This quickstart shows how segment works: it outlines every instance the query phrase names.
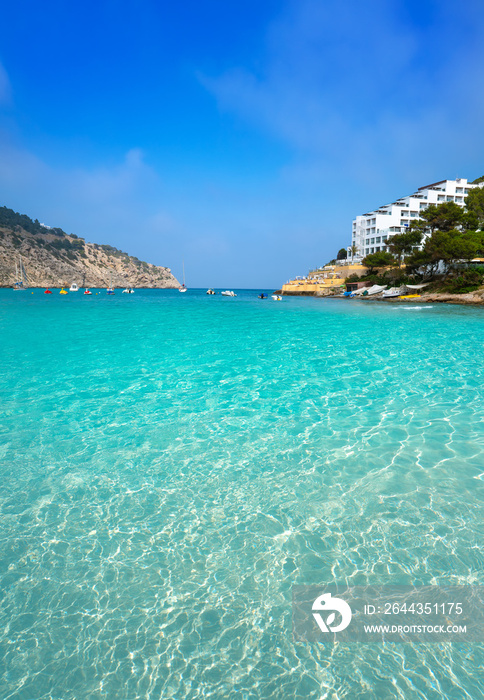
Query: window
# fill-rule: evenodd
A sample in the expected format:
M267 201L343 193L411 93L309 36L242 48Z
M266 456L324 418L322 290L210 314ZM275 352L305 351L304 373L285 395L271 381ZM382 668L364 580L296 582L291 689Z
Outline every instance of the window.
M372 245L375 243L375 239L373 237L370 242L371 246Z
M445 199L446 198L442 195L438 195L438 196L437 200L440 201L444 201Z
M456 193L461 193L463 192L463 188L461 187L456 187Z
M469 193L469 189L467 188L466 187L464 191L466 195L467 194Z
M456 202L461 202L463 201L463 197L461 196L456 196L455 199Z
M381 242L381 238L379 237L378 236L375 240L376 243L380 243Z
M366 239L365 244L368 245L369 245L370 241L369 239Z
M447 202L449 202L454 201L454 197L452 196L447 196Z
M387 235L383 235L385 236L382 236L382 241L386 242L387 240Z

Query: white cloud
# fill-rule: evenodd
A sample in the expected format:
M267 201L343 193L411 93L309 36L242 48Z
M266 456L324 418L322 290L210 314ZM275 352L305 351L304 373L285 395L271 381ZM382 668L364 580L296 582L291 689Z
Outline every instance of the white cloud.
M159 225L153 226L154 221L170 220L175 227L173 219L164 211L161 194L162 183L155 171L144 161L142 152L138 149L128 151L121 162L115 163L110 167L76 168L54 167L27 150L13 143L7 134L0 134L0 188L3 200L0 204L11 207L54 226L59 226L68 232L73 232L93 241L123 246L132 250L143 243L143 238L154 234L158 237L168 233L168 227L163 231Z
M321 182L337 177L365 183L382 184L390 172L419 185L428 176L454 176L447 171L472 160L480 143L480 124L484 115L484 103L479 86L484 64L484 51L481 42L484 17L482 6L471 1L464 10L448 0L438 3L427 27L414 22L397 0L340 1L294 0L287 4L285 12L271 27L267 34L264 57L257 72L236 68L216 77L201 76L200 80L216 98L221 110L232 112L291 147L293 162L284 169L284 177L300 177L302 169Z

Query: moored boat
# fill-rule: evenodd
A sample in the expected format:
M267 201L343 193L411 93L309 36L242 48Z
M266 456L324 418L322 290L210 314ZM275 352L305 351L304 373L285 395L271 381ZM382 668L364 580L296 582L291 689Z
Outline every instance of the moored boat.
M185 282L185 277L184 260L183 262L183 284L180 286L178 291L183 293L187 291L186 285Z
M44 294L51 295L52 293L53 292L49 289L46 289L44 292Z
M22 260L21 256L19 254L19 260L16 264L16 271L15 280L14 284L13 289L17 291L24 290L28 289L28 278Z
M393 287L391 288L383 291L382 294L382 298L396 298L401 296L404 292L404 288L400 287Z
M134 293L134 289L132 288L126 288L121 292L124 294L132 294Z
M92 295L92 292L87 288L86 288L83 294L86 295Z
M77 283L73 282L70 287L69 290L71 292L77 292L79 291L79 287L78 287Z
M68 291L63 288L62 287L59 293L62 295L67 295L68 293Z
M215 295L215 291L211 288L209 288L206 293L208 295Z
M222 295L224 296L235 297L237 296L235 292L231 290L225 290L227 291L222 291L221 294Z

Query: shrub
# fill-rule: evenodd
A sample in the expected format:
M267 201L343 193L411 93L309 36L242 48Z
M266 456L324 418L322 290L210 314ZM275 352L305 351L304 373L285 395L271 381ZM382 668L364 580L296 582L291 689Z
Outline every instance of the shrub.
M441 291L458 294L472 292L479 288L482 284L484 280L483 272L479 269L473 268L475 269L470 268L455 276L446 280L442 286Z

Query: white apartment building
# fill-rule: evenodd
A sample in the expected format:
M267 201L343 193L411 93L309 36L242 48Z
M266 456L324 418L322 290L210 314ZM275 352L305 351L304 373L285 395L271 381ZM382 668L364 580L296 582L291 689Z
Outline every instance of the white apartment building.
M354 260L360 260L368 254L383 251L388 251L387 242L392 235L404 232L409 226L412 220L420 218L420 213L430 204L440 204L444 202L454 202L460 206L464 206L466 196L472 188L482 186L468 183L466 179L457 179L455 180L444 180L420 188L413 194L402 198L390 204L382 206L361 216L357 216L352 225L352 245L356 246L357 252L354 256ZM349 256L351 255L349 247L348 249Z

